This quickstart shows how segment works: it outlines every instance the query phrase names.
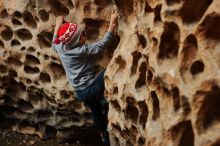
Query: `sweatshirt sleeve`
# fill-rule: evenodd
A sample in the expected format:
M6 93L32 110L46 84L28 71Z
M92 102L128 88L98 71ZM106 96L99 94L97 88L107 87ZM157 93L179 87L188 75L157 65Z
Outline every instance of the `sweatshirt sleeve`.
M80 54L82 56L86 56L95 55L100 53L104 51L104 49L105 49L111 46L111 42L112 44L114 40L114 34L111 32L106 32L103 38L100 40L94 43L89 45L85 45L85 47L82 47Z
M58 48L61 47L59 45L61 44L55 44L54 42L57 37L57 35L54 35L52 41L52 45L53 51L54 49L57 53L58 52Z

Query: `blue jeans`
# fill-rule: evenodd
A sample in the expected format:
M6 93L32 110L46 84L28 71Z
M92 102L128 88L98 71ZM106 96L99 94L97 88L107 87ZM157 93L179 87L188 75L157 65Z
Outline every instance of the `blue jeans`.
M105 70L98 75L92 85L82 90L78 91L76 91L77 97L78 99L82 99L82 100L85 104L87 106L91 109L93 117L94 122L97 129L101 131L106 131L107 129L107 123L108 123L107 119L108 107L108 103L105 97L104 96L104 92L105 88L104 83L104 76Z

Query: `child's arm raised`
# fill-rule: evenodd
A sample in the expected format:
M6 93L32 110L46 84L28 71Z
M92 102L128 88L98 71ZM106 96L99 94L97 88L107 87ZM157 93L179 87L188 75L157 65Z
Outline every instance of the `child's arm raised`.
M109 47L110 47L113 42L115 37L114 34L115 29L117 25L117 21L118 15L117 11L113 10L111 16L110 24L108 30L102 39L90 45L85 45L85 46L81 48L80 53L82 56L86 56L100 54L98 53L105 51L103 50Z
M58 33L59 29L62 24L63 20L63 16L60 16L56 18L56 24L53 37L52 42L52 47L57 53L57 48L59 48L59 46L57 46L62 44L55 45L54 42L58 35Z
M54 34L56 37L58 34L59 29L63 22L63 16L60 16L56 18L56 24Z
M117 25L118 14L117 10L113 10L111 16L110 24L108 30L110 32L114 32Z

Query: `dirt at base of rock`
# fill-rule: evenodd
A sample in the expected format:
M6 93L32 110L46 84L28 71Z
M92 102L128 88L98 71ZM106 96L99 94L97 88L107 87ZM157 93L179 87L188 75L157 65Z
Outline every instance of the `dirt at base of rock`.
M57 139L43 140L38 137L39 136L29 135L22 134L9 130L0 129L0 146L98 146L96 145L92 145L88 144L86 145L79 142L69 143L60 144L55 140Z

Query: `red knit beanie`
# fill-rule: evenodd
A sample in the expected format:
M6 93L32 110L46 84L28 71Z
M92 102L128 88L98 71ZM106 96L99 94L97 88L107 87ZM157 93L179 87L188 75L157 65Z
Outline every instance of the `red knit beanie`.
M59 44L61 40L62 43L71 45L71 44L73 45L77 43L78 43L80 36L82 31L78 24L70 23L64 23L64 25L63 23L59 29L58 33L58 37L54 42L55 44Z

